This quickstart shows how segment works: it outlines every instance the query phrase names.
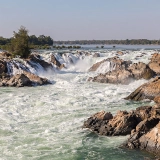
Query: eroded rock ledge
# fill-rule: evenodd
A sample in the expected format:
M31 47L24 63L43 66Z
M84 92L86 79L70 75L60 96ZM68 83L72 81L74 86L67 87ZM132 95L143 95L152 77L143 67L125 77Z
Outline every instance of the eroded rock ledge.
M133 149L135 148L144 149L152 153L158 154L159 157L160 155L160 109L159 105L154 105L156 106L145 106L139 107L135 110L129 112L125 111L118 111L116 115L114 116L109 112L102 111L97 113L93 115L84 122L83 128L88 128L92 130L94 132L101 135L110 136L130 135L129 139L127 141L124 145L126 147Z

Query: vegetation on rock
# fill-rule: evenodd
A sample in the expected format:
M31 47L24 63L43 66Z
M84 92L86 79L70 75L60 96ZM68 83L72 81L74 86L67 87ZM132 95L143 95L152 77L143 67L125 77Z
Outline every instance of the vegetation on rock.
M31 52L29 47L29 43L28 43L29 41L28 30L24 27L22 25L17 33L14 30L14 35L12 39L11 38L11 42L9 46L8 44L8 49L12 54L13 57L20 56L22 58L27 58L30 54Z

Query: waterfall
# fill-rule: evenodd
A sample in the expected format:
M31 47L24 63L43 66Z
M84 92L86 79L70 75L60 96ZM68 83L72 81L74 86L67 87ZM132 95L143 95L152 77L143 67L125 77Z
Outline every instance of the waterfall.
M115 69L116 68L116 64L111 61L107 61L105 62L100 65L96 71L98 73L106 73Z

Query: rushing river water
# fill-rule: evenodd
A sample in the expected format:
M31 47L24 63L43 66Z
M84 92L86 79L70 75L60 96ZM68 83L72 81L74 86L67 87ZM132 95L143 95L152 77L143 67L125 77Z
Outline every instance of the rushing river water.
M0 88L0 147L0 160L142 160L146 157L150 157L152 156L143 151L135 150L130 150L119 147L127 138L127 136L109 137L99 136L86 129L82 129L83 122L91 115L101 110L112 112L114 115L119 110L131 110L141 105L151 105L154 103L149 101L141 102L133 102L122 99L125 97L135 89L146 81L144 80L139 80L127 85L100 84L98 83L87 82L87 78L96 74L87 72L88 68L92 66L92 64L105 58L115 56L116 52L117 51L104 49L96 51L90 50L89 53L96 52L100 53L101 57L97 58L86 57L74 66L70 66L60 72L44 74L54 83L50 85L35 87L13 88ZM140 50L134 51L130 50L120 57L120 58L137 62L142 61L148 63L151 54L155 52L155 50ZM41 54L47 59L48 51ZM142 53L146 53L141 57Z

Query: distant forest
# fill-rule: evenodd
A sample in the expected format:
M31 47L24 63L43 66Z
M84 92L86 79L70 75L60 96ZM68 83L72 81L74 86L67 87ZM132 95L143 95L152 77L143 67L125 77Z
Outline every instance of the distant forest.
M31 35L30 37L29 35L29 45L32 46L44 46L61 45L88 45L92 44L99 45L121 44L128 45L160 45L160 40L156 40L138 39L134 39L128 40L130 39L122 40L84 40L66 41L53 41L53 39L49 36L39 35L41 36L36 37L35 35ZM0 46L1 46L5 45L10 44L12 38L5 38L0 36Z
M54 41L54 44L61 45L66 45L64 44L73 45L86 45L93 44L98 45L96 44L103 45L117 44L130 45L160 45L160 40L155 40L139 39L130 39L132 40L127 39L125 40L83 40L67 41Z
M33 46L37 45L44 46L46 45L51 46L53 45L53 39L49 36L39 35L41 36L36 37L35 35L31 35L30 37L29 35L29 45L32 45L30 46L35 45ZM10 44L13 37L11 38L6 38L0 37L0 44L1 46Z

